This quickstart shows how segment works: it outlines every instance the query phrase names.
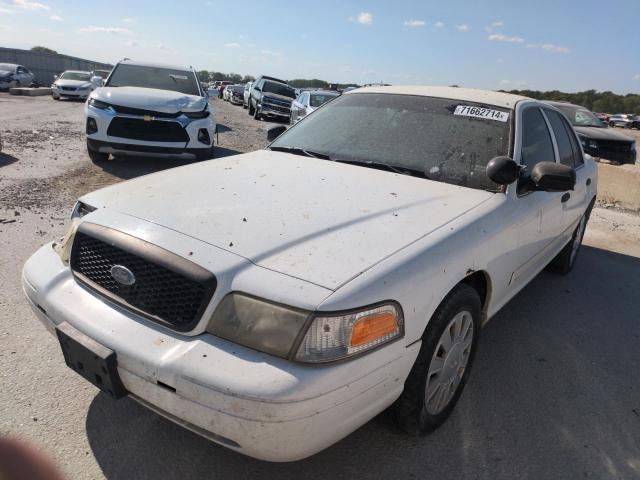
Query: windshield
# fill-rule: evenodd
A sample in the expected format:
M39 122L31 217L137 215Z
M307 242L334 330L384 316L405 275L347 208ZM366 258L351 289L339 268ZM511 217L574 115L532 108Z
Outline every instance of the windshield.
M311 94L310 101L310 105L313 107L319 107L328 101L336 97L338 95L332 94L319 94L313 93L315 94Z
M85 81L89 82L91 78L89 73L77 72L65 72L61 74L60 79L73 80Z
M119 64L112 73L105 86L110 87L121 87L128 86L158 89L174 91L190 95L201 96L194 73L190 71L169 69L165 68L123 64Z
M16 66L12 64L0 63L0 71L6 71L15 72L16 68Z
M270 147L301 149L332 160L384 164L401 170L418 171L429 179L473 188L496 191L499 187L486 176L486 165L492 157L508 155L512 111L506 109L481 106L471 102L420 96L358 93L340 96L281 135Z
M584 108L570 105L553 105L566 115L573 126L606 128L606 124L604 123L591 112Z
M279 83L269 81L265 81L263 88L263 93L271 93L288 97L295 99L296 95L294 89L286 85Z

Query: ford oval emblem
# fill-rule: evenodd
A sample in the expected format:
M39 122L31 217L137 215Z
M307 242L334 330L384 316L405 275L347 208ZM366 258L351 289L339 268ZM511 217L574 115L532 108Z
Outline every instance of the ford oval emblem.
M135 276L131 270L124 266L120 265L115 265L111 267L110 272L115 281L123 285L129 286L134 284L136 280Z

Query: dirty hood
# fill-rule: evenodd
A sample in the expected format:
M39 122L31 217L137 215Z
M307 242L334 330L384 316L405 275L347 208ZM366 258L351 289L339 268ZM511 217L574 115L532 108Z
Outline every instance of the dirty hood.
M207 103L207 99L199 96L189 95L174 91L137 87L100 87L91 94L91 97L101 101L116 105L161 112L166 113L176 113L182 111L200 111L204 109Z
M173 169L112 186L84 196L81 200L98 208L106 207L177 231L237 254L256 264L333 290L399 250L492 197L490 193L373 169L298 156L286 153L263 150Z
M92 86L92 83L89 81L81 80L59 79L55 81L55 84L60 87L72 87L76 88L85 86L88 87Z

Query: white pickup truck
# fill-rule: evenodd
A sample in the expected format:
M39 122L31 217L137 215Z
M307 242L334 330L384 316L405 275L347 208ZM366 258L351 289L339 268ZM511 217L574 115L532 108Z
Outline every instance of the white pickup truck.
M62 240L42 246L26 263L23 274L24 291L36 315L58 337L68 366L114 398L127 395L175 422L233 450L264 460L289 461L305 458L333 444L390 406L407 431L425 433L436 429L451 413L469 375L483 325L548 264L565 274L573 267L596 195L597 171L566 119L552 106L514 95L472 89L407 86L358 89L336 98L290 128L274 127L268 135L275 140L265 150L182 167L111 186L82 197L73 211L71 228Z

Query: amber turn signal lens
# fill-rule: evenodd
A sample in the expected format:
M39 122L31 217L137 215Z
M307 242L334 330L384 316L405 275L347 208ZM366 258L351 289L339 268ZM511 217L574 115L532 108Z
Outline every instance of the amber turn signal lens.
M398 332L399 328L396 316L389 312L377 313L362 318L357 321L353 327L350 344L352 348L369 343L388 335L392 335Z

